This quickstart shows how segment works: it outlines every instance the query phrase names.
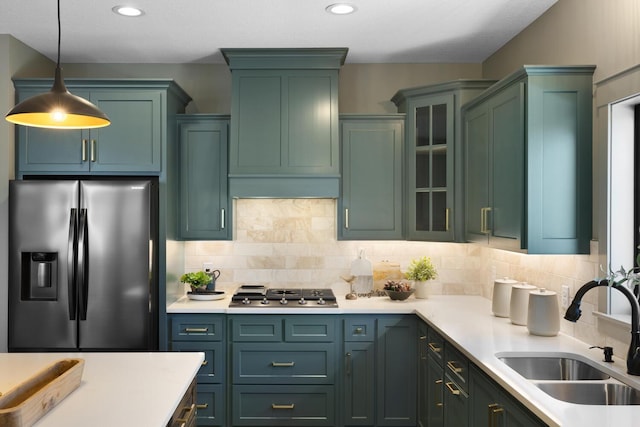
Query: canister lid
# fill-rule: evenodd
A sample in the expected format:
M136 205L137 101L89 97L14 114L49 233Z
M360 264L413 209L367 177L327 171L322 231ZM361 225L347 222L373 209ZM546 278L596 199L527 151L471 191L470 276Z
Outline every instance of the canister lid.
M556 292L552 291L550 291L544 288L539 288L541 289L531 291L530 294L538 296L555 296L556 294Z
M537 287L529 284L525 282L523 282L523 283L515 285L514 284L514 288L526 290L530 290L532 291L537 289Z
M507 277L502 278L504 279L497 279L493 282L497 283L510 284L515 284L519 283L518 281L511 279Z

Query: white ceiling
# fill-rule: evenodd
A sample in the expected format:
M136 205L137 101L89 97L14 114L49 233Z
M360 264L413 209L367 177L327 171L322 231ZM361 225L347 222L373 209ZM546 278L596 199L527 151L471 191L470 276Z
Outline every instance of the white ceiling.
M325 7L339 0L61 0L62 48L61 63L224 63L219 48L349 47L347 63L415 63L482 62L551 7L558 0L347 0L358 8L357 13L336 17L325 12ZM0 34L9 34L55 61L57 45L57 23L56 0L0 0ZM119 4L129 4L143 8L146 14L139 18L125 18L113 13L111 8Z

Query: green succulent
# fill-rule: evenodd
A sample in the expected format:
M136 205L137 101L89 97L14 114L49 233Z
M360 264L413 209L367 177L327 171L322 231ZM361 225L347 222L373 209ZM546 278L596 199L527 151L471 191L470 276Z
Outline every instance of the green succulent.
M424 256L420 258L412 260L406 273L405 272L405 276L408 280L423 281L429 280L433 279L437 277L437 272L429 257Z
M208 274L203 271L196 271L198 272L187 273L183 274L180 278L181 282L190 284L192 286L197 287L201 287L206 286L210 281L211 283L211 278Z

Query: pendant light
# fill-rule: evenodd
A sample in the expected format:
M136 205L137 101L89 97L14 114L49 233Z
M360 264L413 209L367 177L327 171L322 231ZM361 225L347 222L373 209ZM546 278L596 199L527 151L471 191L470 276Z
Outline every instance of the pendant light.
M49 92L34 96L25 100L14 107L6 116L6 120L16 124L35 127L58 129L73 129L96 128L108 126L110 122L109 118L91 102L70 93L65 86L60 65L61 26L60 19L60 0L57 1L58 42L57 61L53 86Z

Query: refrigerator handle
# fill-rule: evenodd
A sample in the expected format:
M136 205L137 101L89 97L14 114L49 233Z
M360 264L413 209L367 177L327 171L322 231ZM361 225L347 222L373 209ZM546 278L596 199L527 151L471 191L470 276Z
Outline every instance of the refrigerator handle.
M70 212L68 245L67 262L67 274L68 296L68 300L69 320L76 320L77 304L75 267L76 259L77 239L76 241L77 233L77 208L72 208Z
M88 291L88 285L87 281L88 271L87 236L87 209L80 209L80 217L78 231L78 263L78 271L77 275L78 279L78 293L79 315L79 320L86 320L87 315Z

